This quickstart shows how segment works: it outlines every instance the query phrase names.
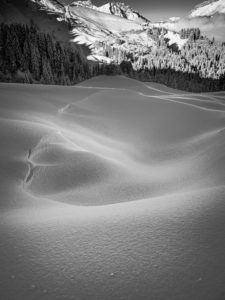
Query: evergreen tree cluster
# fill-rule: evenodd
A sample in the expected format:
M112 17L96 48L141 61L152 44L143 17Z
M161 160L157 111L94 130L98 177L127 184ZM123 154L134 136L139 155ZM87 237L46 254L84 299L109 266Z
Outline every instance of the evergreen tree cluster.
M225 75L221 76L220 79L202 78L196 73L192 73L177 71L173 69L169 68L165 69L153 67L152 69L145 68L145 69L134 70L131 61L123 61L120 65L120 70L123 74L141 81L145 81L161 83L173 88L176 89L192 92L213 92L218 91L225 90Z
M221 43L217 43L207 39L194 41L190 40L180 49L169 47L165 44L158 45L157 47L153 47L151 51L146 55L140 56L134 61L133 66L136 70L148 68L146 69L151 69L155 68L160 69L173 69L173 70L185 73L194 73L199 75L199 77L205 78L218 79L225 74L225 45Z
M156 69L163 69L161 70L172 69L177 72L190 73L194 73L203 78L220 79L225 73L225 44L216 42L207 38L200 38L201 36L200 30L195 28L189 29L183 31L184 36L188 37L188 40L181 49L175 44L169 45L162 32L161 28L153 28L151 33L158 37L156 41L157 45L150 48L147 53L139 53L136 55L123 49L122 47L118 48L106 44L102 46L104 56L111 58L113 62L120 64L123 61L131 61L134 70L140 70L147 69L151 70Z
M152 26L154 27L148 29L147 31L147 35L153 39L154 41L158 41L160 36L163 34L165 34L169 31L168 30L162 27L156 27Z
M197 28L186 29L181 31L181 37L188 39L182 48L178 48L177 44L169 45L167 41L164 37L165 29L157 28L150 28L148 34L152 37L154 34L157 45L152 47L148 53L139 53L139 55L135 55L121 48L116 48L109 45L103 45L103 54L111 58L116 63L120 64L123 73L141 80L146 80L158 82L183 90L199 92L225 90L225 44L216 42L205 37L203 38L199 29Z
M55 42L50 35L39 32L35 25L31 24L30 26L18 24L7 25L2 23L0 26L0 81L12 81L30 83L57 84L64 85L74 84L87 79L98 73L99 65L89 64L87 60L82 54L78 48L60 44L59 42Z
M186 29L181 29L180 34L181 38L184 39L188 39L194 41L195 41L201 38L201 32L199 28L188 28Z
M170 68L164 69L155 68L151 69L147 69L135 71L133 72L133 76L138 79L142 81L147 81L161 83L176 89L182 90L190 92L213 92L218 91L225 90L225 75L221 76L219 79L205 78L200 77L198 73L181 72Z
M204 40L199 40L196 42L189 42L183 46L179 54L179 57L184 57L188 63L188 67L191 72L199 73L200 77L218 79L225 74L225 44L221 43L217 43L213 40L206 39Z
M50 35L39 32L36 26L32 23L30 26L17 24L12 25L0 24L0 81L14 82L71 85L98 75L114 75L123 74L139 80L158 82L174 88L194 92L207 92L211 91L225 90L225 43L220 44L205 38L200 38L199 30L193 29L181 32L183 37L189 37L187 42L180 50L175 44L169 46L167 42L163 37L164 32L159 29L155 29L148 34L154 35L158 45L153 47L146 53L143 52L138 56L121 48L102 43L98 46L102 49L104 55L112 59L113 63L108 65L103 63L100 64L89 62L76 45L63 44L54 41ZM194 33L195 38L192 38Z

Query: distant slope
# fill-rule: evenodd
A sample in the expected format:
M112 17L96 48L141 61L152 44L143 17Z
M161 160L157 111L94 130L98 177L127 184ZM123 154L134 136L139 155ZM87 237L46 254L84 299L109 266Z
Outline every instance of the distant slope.
M191 12L192 13L188 16L192 18L197 17L210 17L216 14L225 14L225 0L212 0L210 1L206 1L195 7L195 9Z
M223 42L225 41L225 0L212 0L210 1L206 1L196 6L186 17L180 18L171 18L168 20L153 24L158 27L162 27L161 26L170 30L179 31L184 28L200 28L202 34L206 36L211 39L215 37L216 41Z
M69 5L62 7L57 2L50 0L31 0L38 5L40 9L44 10L48 13L52 13L57 15L57 20L68 23L74 38L73 41L77 43L86 45L91 49L92 54L89 58L96 61L107 62L116 61L110 59L104 54L105 50L104 47L108 47L116 49L121 49L123 51L137 55L144 52L149 52L151 46L155 45L155 43L151 38L147 36L147 33L143 25L138 21L130 20L125 16L122 17L117 15L99 11L100 9L93 5L91 1L77 1ZM121 8L124 5L120 4Z
M202 31L206 35L211 38L214 37L218 40L224 42L225 38L225 0L213 0L209 1L206 1L195 7L191 12L188 17L188 22L189 26L198 26Z
M89 24L93 24L93 26L98 28L100 30L107 30L111 33L116 33L126 31L135 30L139 30L143 28L138 24L134 22L127 19L125 19L115 15L110 15L100 11L97 11L93 9L85 7L79 7L69 6L68 8L68 12L75 18L81 18L85 22L87 19Z

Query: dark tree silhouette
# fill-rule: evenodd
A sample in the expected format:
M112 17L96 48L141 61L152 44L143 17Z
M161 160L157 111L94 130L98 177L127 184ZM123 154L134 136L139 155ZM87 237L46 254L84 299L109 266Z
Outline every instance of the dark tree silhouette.
M5 24L0 24L0 81L10 81L36 83L51 84L60 84L64 85L73 84L89 78L94 75L99 74L94 63L88 63L87 60L76 46L70 47L70 45L63 45L59 42L55 42L50 35L39 32L36 26L32 23L30 26L18 24L9 25Z

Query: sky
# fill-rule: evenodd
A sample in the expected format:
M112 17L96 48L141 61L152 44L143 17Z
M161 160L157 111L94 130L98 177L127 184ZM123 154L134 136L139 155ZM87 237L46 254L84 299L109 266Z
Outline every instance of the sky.
M174 17L181 16L179 17L187 16L192 9L198 4L203 2L205 0L148 0L117 0L118 2L120 1L128 4L133 8L137 10L152 21L159 21L170 17ZM110 1L106 0L92 0L93 3L98 6L106 3Z

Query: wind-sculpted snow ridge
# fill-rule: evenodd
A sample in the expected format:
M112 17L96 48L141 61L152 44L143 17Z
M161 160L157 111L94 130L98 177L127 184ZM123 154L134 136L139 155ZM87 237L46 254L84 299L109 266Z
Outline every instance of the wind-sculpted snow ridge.
M1 139L0 156L0 223L0 253L1 299L75 299L114 299L185 299L220 299L224 292L225 270L224 266L225 162L225 93L193 94L171 89L159 84L143 83L120 76L108 77L100 76L73 87L68 87L16 84L0 84L0 135Z
M56 112L49 118L50 126L46 124L46 133L31 146L27 150L27 173L24 180L24 186L25 190L36 197L42 197L66 203L84 205L103 205L151 198L208 187L216 180L217 185L223 184L224 175L217 168L218 163L223 161L224 157L214 156L215 140L219 149L223 147L224 131L223 132L225 106L222 100L215 95L204 95L180 94L176 91L156 85L147 85L121 77L110 82L103 78L103 85L100 78L90 80L71 89L74 95L84 93L86 97L65 98L62 103L60 99L46 104L57 104ZM44 113L37 112L39 123L45 124L40 115ZM28 116L26 121L32 123ZM44 106L37 109L44 110ZM212 171L208 174L208 168Z
M64 129L59 135L45 138L32 150L31 159L36 166L32 178L26 187L33 194L73 204L88 205L96 205L138 200L145 198L158 197L163 195L191 189L203 189L216 179L218 169L214 167L220 160L219 156L213 159L215 140L219 148L224 148L224 131L222 131L224 123L224 103L215 103L203 97L199 100L196 96L187 96L182 98L178 95L161 91L153 88L142 92L115 89L110 91L101 88L98 92L78 102L70 104L59 110L59 116L62 122L70 123L71 128L75 125L73 132ZM223 184L223 171L217 185ZM206 176L209 167L212 171ZM182 126L177 124L182 121Z

